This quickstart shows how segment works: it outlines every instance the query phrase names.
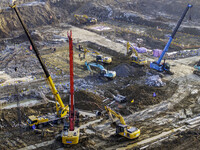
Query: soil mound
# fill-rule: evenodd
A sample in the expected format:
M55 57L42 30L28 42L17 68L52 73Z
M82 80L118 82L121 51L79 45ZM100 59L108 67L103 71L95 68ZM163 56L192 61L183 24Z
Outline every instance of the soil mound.
M128 64L121 64L116 67L112 69L115 71L116 71L116 75L120 77L123 77L134 76L134 74L136 71L135 67L132 66Z
M101 108L101 105L103 98L100 96L88 91L86 91L80 90L82 91L77 91L75 94L75 104L77 108L85 110L92 110L99 109L100 106Z
M125 95L128 103L132 101L134 98L134 103L131 103L130 105L130 109L134 111L135 111L143 109L148 106L153 105L160 103L160 102L165 100L171 96L176 90L171 90L166 87L158 88L154 87L138 86L129 86L120 91L120 94ZM176 88L175 86L174 88Z

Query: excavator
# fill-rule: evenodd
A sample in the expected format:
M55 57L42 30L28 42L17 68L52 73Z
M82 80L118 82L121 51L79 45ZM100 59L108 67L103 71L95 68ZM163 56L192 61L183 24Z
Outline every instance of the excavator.
M35 115L28 116L28 118L27 122L30 127L37 128L42 128L43 126L51 123L55 123L60 124L63 119L68 115L69 110L69 106L67 105L65 106L59 94L51 77L44 62L43 61L37 48L34 42L31 37L29 32L26 26L21 18L21 17L16 6L16 4L12 5L9 6L13 9L14 9L15 12L26 34L30 42L38 60L39 60L40 65L41 65L44 72L47 80L49 84L53 94L56 100L59 104L60 105L59 107L56 102L56 108L57 113L52 115L40 116L33 116Z
M79 47L75 48L81 51L85 53L83 54L86 55L86 53L92 52L90 53L96 54L92 56L96 57L96 62L101 62L105 64L111 64L112 60L112 58L107 56L106 57L101 55L100 54L99 52L90 50L86 48L84 48L80 45L77 46Z
M87 61L85 61L85 64L87 68L91 73L92 71L90 67L90 66L95 67L100 69L100 76L103 77L107 78L108 79L114 79L116 76L116 72L114 71L109 71L105 69L102 65L95 63L87 63Z
M128 42L127 43L127 56L130 57L134 51L135 55L136 56L132 56L131 59L132 59L131 62L135 65L142 66L147 64L147 60L144 59L139 57L139 56L136 49Z
M75 14L74 16L78 22L80 24L84 24L91 23L96 24L97 23L97 19L95 18L89 17L86 15L79 15Z
M110 64L112 62L112 58L110 57L106 57L101 55L97 55L96 57L96 61L99 62L101 62L105 64Z
M79 114L76 110L75 112L74 99L74 90L73 67L73 43L72 36L72 32L71 30L69 34L68 32L69 44L69 48L70 66L70 103L69 120L69 124L65 122L63 131L62 131L61 135L62 139L62 143L65 144L77 144L79 141L79 132Z
M140 129L136 128L137 127L133 127L126 125L126 124L123 117L119 114L118 114L109 107L107 106L105 106L105 110L106 110L109 116L112 120L113 123L112 123L115 127L116 125L116 133L129 139L134 139L139 137L140 135ZM119 119L120 123L116 123L114 120L113 116L114 116Z
M162 53L157 62L151 62L150 64L150 68L157 70L159 72L165 72L172 75L173 74L170 70L170 66L168 62L167 64L164 59L164 61L161 65L161 62L165 54L168 50L171 43L179 28L189 9L193 7L192 6L191 4L188 4L185 10L177 24L169 39L169 40L164 49Z

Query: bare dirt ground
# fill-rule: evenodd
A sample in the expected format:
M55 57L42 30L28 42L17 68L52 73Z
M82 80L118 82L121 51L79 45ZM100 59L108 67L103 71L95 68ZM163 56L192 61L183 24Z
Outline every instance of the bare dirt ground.
M123 2L122 9L118 11L114 7L118 8L122 1L109 2L109 8L104 6L108 1L95 2L89 1L70 2L69 11L64 11L64 5L67 2L57 1L49 1L45 6L44 12L38 12L35 6L29 11L35 11L35 18L40 18L40 21L32 20L34 25L30 28L36 44L47 67L65 104L68 104L69 90L69 69L67 31L72 30L74 43L74 54L75 96L76 106L81 112L81 134L79 144L64 148L60 141L55 138L63 128L63 124L45 127L54 132L53 134L46 135L34 132L26 127L26 116L31 115L42 115L55 112L55 101L49 87L46 82L41 68L35 56L33 51L29 50L30 45L15 19L14 18L15 25L12 29L17 28L13 34L14 38L6 39L2 37L2 48L0 52L0 101L8 104L1 106L0 133L0 149L100 149L196 149L199 145L199 121L200 108L199 77L193 74L193 65L199 60L198 56L173 60L167 60L171 65L171 70L175 73L172 76L166 75L161 80L167 84L162 87L155 87L146 85L146 81L148 77L153 75L148 66L140 68L131 66L129 59L125 56L126 50L126 41L133 41L140 37L144 39L144 46L151 49L156 48L163 48L167 39L165 35L170 33L171 28L170 24L176 22L178 15L169 20L171 14L165 15L161 13L162 18L158 21L148 17L154 13L143 16L145 10L137 8L138 13L130 11L135 4L142 5L142 1L136 1L132 3ZM111 128L109 119L95 117L95 112L104 110L104 105L108 105L114 110L122 114L127 124L141 129L141 135L138 139L132 140L128 140L115 134L115 129ZM102 81L99 77L99 73L97 69L92 75L87 70L85 66L85 61L95 61L95 51L103 55L113 57L113 63L104 67L107 69L114 70L118 73L116 79L109 81ZM174 43L172 43L171 51L175 51L187 48L198 48L198 37L194 31L198 30L198 25L187 30L187 23L185 23L184 28L178 33ZM88 6L88 14L100 18L98 25L76 27L66 23L66 19L58 19L60 16L69 14L73 16L72 12L83 13L86 11L86 6ZM113 101L113 96L119 94L127 97L127 102L123 104ZM77 49L79 43L90 50L86 55L86 59L82 59L83 53ZM22 126L21 133L19 127L18 111L16 103L17 97L20 101L20 107ZM122 17L128 12L132 14L136 14L140 21L137 22L133 21L134 15L127 17ZM100 31L94 30L94 28L102 25L111 29ZM146 55L149 62L158 59L151 56ZM8 33L8 29L0 31L4 31L5 37L9 37ZM29 16L21 12L25 16L24 20L29 20ZM52 14L54 21L47 19ZM43 13L42 17L36 16ZM1 25L1 30L6 24ZM55 10L48 14L49 10ZM191 42L187 42L189 38L191 38ZM29 6L23 9L28 10ZM161 32L157 27L162 28ZM60 8L60 13L58 13L58 8ZM171 23L166 23L166 19ZM40 5L39 9L44 8ZM162 8L160 3L159 9ZM8 18L13 15L9 14ZM52 48L56 47L56 51ZM156 96L152 96L155 92ZM134 103L130 102L134 99ZM166 6L171 6L170 3ZM26 106L28 102L29 107Z

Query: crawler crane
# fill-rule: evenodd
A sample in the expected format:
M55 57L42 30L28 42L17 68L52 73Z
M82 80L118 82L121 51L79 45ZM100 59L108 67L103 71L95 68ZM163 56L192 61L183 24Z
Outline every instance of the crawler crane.
M114 120L112 115L113 115L120 120L120 123L116 124L116 133L129 139L134 139L140 136L140 129L136 128L137 127L133 127L126 125L126 124L123 117L119 114L118 114L109 107L107 106L105 106L105 109L109 115L110 119L111 117L113 124L114 122Z
M181 24L189 9L192 8L192 5L188 4L185 10L176 26L172 34L169 39L169 40L164 49L162 53L157 62L151 62L150 64L150 68L154 69L160 72L165 72L169 74L174 74L170 71L170 67L169 63L165 63L165 60L161 65L161 62L165 54L168 50L171 43L179 28Z
M55 98L60 105L59 107L56 102L56 108L57 114L55 115L37 116L31 115L33 116L28 116L28 118L27 122L30 127L35 126L39 128L41 128L45 125L49 124L50 123L55 123L60 124L62 120L66 117L69 111L69 106L67 105L65 106L58 92L50 75L45 64L42 59L38 50L34 42L31 37L29 32L26 26L21 18L20 13L19 15L18 10L15 4L9 7L13 8L24 30L30 42L38 60L39 60L40 65L41 65L44 72L46 76L46 78L49 84L53 94L55 97Z

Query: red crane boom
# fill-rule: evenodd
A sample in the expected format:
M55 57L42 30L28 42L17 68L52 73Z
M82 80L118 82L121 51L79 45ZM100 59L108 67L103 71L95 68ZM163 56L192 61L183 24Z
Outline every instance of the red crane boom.
M74 86L73 71L73 44L72 35L72 31L69 32L71 33L67 33L69 41L69 49L70 65L70 115L69 113L70 117L69 115L70 127L70 131L74 131L74 130L75 115L73 114L75 114L74 107Z

